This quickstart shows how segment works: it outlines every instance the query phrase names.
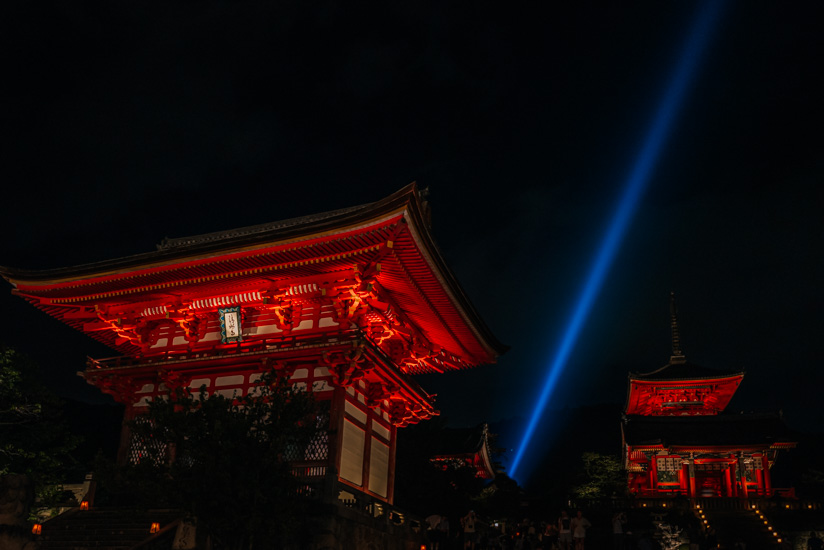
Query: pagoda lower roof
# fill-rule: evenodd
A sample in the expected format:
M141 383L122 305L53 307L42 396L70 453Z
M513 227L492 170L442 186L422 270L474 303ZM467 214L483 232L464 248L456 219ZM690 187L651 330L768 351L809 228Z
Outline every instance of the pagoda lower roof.
M133 316L168 306L178 308L239 296L256 296L291 288L290 284L314 285L317 277L333 280L332 274L371 271L371 278L392 303L392 309L401 311L418 332L456 358L455 363L467 367L492 362L508 348L497 341L470 302L443 259L430 233L427 205L414 182L386 198L373 203L276 222L188 237L164 240L155 251L83 265L37 271L0 267L0 274L16 287L13 291L58 320L82 331L103 310L129 313ZM132 344L121 344L113 331L99 330L88 335L129 356L138 353Z
M798 437L785 424L778 414L722 414L705 416L650 416L626 415L622 422L622 430L625 443L632 447L690 448L717 447L794 447Z

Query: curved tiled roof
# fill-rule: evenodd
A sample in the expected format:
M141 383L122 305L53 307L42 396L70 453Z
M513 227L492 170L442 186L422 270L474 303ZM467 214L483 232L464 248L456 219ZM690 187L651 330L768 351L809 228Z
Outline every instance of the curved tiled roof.
M662 367L650 372L645 373L629 372L630 380L658 381L666 381L712 379L733 377L736 376L743 376L744 370L723 370L708 368L685 361L672 360Z

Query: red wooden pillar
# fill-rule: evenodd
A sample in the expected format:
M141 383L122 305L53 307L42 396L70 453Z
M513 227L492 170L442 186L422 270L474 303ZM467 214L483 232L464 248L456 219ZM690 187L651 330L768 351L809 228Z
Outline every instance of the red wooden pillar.
M657 455L653 455L651 460L650 473L650 488L654 495L658 495L657 480Z
M688 481L689 477L688 472L688 466L682 462L682 466L679 472L679 477L680 493L684 495L688 495L689 489L689 483Z
M690 487L689 488L690 494L690 498L695 498L695 459L691 457L688 465L687 463L687 470L689 474L690 479L689 480Z
M746 464L742 455L739 459L738 467L739 465L739 474L741 485L741 492L739 496L744 499L748 499L747 477L747 473Z
M392 505L394 501L394 488L395 476L396 458L397 436L397 426L391 424L390 431L390 435L391 439L390 443L389 460L389 472L387 501Z
M734 496L733 489L732 476L732 472L733 464L728 463L724 471L725 475L725 482L726 496L730 497Z
M757 489L757 493L762 496L766 495L765 484L764 478L763 469L759 468L755 470L756 475Z
M772 492L771 477L769 470L769 466L768 459L764 456L763 463L763 468L764 484L765 496L768 497L772 496L773 490Z

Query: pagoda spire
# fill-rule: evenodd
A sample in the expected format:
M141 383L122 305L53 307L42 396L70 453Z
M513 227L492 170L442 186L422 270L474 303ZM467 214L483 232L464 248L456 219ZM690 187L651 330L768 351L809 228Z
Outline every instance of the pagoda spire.
M681 363L685 362L685 357L681 349L680 342L680 336L678 324L676 300L674 291L670 291L670 307L671 325L672 347L672 355L670 359L670 363Z

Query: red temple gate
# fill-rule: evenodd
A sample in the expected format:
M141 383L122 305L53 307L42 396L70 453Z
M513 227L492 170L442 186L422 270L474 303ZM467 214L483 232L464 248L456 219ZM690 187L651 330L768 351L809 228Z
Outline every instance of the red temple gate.
M329 437L309 448L295 465L304 475L325 476L332 467L341 483L388 502L392 502L396 429L438 415L433 399L410 376L459 370L493 362L505 349L482 322L443 260L430 234L428 205L414 183L376 203L257 226L164 241L157 251L80 266L40 271L0 268L0 273L15 287L13 292L60 321L81 331L123 354L113 359L89 359L84 378L126 406L126 420L141 414L150 402L179 387L194 391L203 386L209 394L238 395L253 391L260 374L272 367L329 404ZM143 449L124 432L120 453L121 460L137 460Z

